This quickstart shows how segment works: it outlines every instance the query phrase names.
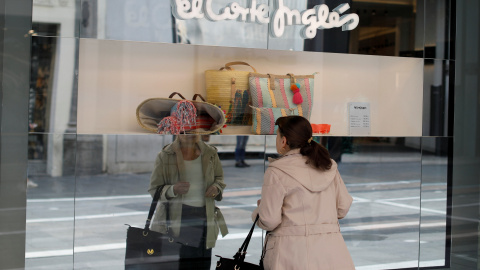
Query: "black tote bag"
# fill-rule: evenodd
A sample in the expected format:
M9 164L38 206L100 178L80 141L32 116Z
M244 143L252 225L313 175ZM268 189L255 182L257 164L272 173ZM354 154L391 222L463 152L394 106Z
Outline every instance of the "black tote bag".
M244 261L247 252L246 252L254 230L256 223L259 219L259 215L257 215L255 222L254 222L250 231L243 243L236 254L234 255L233 259L225 258L215 255L220 258L217 262L216 269L221 270L264 270L263 266L264 248L262 248L262 254L259 265L252 264Z
M159 186L156 191L152 201L147 220L144 228L139 228L128 226L127 232L125 262L125 269L128 270L178 269L179 255L181 244L176 241L169 229L169 207L167 202L165 207L166 211L167 230L167 234L156 232L149 229L151 220L155 210L161 193L164 186Z

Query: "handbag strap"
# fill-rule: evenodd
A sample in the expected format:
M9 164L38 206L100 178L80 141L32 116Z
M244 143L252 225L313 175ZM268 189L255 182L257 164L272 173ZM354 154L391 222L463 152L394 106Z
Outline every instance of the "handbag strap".
M230 67L233 65L244 65L249 66L256 74L257 72L257 71L254 67L249 64L245 62L239 61L233 61L235 62L231 62L224 64L226 65L219 70L221 70L225 69L231 71L229 70L234 70L234 69Z
M296 83L296 80L293 73L289 73L286 75L290 76L290 80L291 78L290 83L292 84Z
M155 210L159 199L162 191L165 185L160 185L162 186L158 186L154 195L152 201L149 212L146 222L145 226L145 230L148 230L150 226L151 220L153 216Z
M275 75L273 74L267 74L269 78L269 90L274 91L275 89Z
M259 217L258 213L257 216L254 222L250 231L247 236L242 245L239 249L237 253L235 254L234 259L238 261L243 262L245 258L247 249L250 241L253 234L254 229Z
M184 99L185 101L185 97L179 93L177 92L172 92L174 93L170 94L169 98L173 98L173 96L177 95L181 97L181 99Z
M206 101L203 96L200 95L200 94L196 94L194 95L192 100L196 100L197 97L201 97L200 98L203 102L207 102Z

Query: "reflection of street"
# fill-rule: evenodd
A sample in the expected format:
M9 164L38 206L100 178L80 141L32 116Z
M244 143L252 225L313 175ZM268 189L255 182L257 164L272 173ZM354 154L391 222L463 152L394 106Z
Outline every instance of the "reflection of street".
M443 179L447 165L439 159L424 163L422 168L419 162L369 163L340 163L340 172L355 201L346 219L340 222L344 237L358 269L382 269L416 267L418 263L419 244L421 265L443 265L445 242L445 223L446 185ZM125 223L134 226L143 226L151 198L147 193L150 174L123 174L119 175L104 175L73 178L58 178L36 177L32 179L39 183L39 187L28 191L26 262L27 269L71 269L73 260L77 269L122 269L123 265L126 231ZM217 242L212 254L231 258L239 248L251 225L250 214L260 196L264 165L261 160L249 160L250 168L235 168L233 159L223 161L226 187L223 201L217 204L221 208L229 227L230 234ZM248 250L247 261L258 262L261 251L262 232L257 228ZM422 239L419 239L420 199L420 180L423 169L423 179L429 179L428 184L422 185ZM73 247L76 255L72 261Z

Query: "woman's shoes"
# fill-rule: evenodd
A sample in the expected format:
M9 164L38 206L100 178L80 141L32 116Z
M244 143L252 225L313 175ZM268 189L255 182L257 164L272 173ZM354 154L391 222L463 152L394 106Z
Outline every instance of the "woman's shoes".
M243 161L240 161L236 162L235 167L240 168L250 167L250 165L246 163L244 162L246 161L241 160Z

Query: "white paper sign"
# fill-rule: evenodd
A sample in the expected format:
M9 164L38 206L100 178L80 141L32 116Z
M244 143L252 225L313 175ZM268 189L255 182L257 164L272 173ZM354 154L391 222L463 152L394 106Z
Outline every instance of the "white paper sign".
M351 102L348 104L349 108L349 135L370 135L370 104L363 102Z

